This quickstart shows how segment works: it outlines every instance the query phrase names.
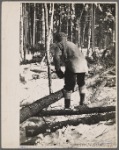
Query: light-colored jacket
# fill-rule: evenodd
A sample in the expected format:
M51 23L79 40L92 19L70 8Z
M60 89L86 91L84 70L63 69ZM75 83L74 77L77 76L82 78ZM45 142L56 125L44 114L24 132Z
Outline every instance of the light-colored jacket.
M87 62L83 54L75 44L69 41L68 41L63 42L62 40L62 42L55 44L54 49L54 54L53 58L54 56L55 69L58 70L60 69L60 61L63 61L65 63L65 67L72 71L72 72L77 73L83 73L88 72L88 69Z

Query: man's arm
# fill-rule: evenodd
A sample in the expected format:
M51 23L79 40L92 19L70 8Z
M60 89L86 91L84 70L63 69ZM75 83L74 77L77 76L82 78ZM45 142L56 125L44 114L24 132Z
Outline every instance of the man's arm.
M61 80L64 76L64 74L61 69L60 63L61 59L60 58L62 54L60 49L57 47L54 52L54 61L56 73Z

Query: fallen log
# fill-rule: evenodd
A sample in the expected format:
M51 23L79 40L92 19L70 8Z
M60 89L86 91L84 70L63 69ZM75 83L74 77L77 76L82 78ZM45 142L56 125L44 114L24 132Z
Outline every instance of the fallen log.
M52 95L49 95L38 100L27 106L22 108L21 110L20 108L20 123L24 122L25 120L35 115L42 110L42 109L47 107L51 104L59 100L63 97L63 90L60 90L56 92L51 94Z
M112 113L98 114L97 114L86 117L75 119L68 120L55 122L51 123L53 122L48 123L45 125L39 127L37 126L27 126L26 129L26 136L29 137L37 136L38 134L50 132L54 132L59 129L63 128L64 126L66 127L67 125L71 125L76 126L80 124L85 124L90 125L99 123L101 121L107 121L111 119L115 119L115 112L110 112Z
M101 113L115 111L116 107L114 106L108 106L106 107L93 107L95 108L82 107L77 110L48 110L50 111L43 110L38 114L35 116L54 116L69 115L77 115L86 114L97 113Z
M33 116L34 116L45 108L46 108L50 105L56 102L62 98L64 97L63 90L63 89L60 90L54 93L52 93L49 95L37 100L31 104L28 105L20 109L20 123L24 122L24 121ZM78 86L75 86L73 93L74 92L78 90Z

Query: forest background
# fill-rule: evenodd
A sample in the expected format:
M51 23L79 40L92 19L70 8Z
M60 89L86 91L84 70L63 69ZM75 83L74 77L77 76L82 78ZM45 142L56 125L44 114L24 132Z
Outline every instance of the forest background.
M53 38L53 34L57 32L65 32L67 35L69 40L77 44L80 49L86 49L86 54L88 57L90 53L93 57L93 55L98 48L98 50L105 49L113 42L115 42L116 35L115 34L115 26L116 26L115 22L116 18L115 14L116 6L114 3L110 4L96 3L95 4L91 3L56 3L49 3L45 4L41 3L23 3L22 5L21 3L20 25L20 60L21 64L27 63L30 62L39 62L43 60L46 52L46 55L48 50L50 54L50 44L52 44L54 39Z

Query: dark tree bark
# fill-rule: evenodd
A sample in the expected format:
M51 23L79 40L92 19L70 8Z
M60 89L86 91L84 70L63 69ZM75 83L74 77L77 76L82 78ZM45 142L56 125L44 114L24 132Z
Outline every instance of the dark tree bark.
M26 127L26 133L27 137L31 137L39 135L38 134L47 132L48 129L51 132L55 132L57 130L67 126L67 125L71 125L76 126L80 124L84 124L91 125L99 123L101 121L107 121L111 119L115 119L116 115L115 117L115 112L109 112L111 113L99 114L94 114L87 117L76 119L70 119L63 121L59 122L58 120L58 122L48 123L44 125L45 124L38 126L40 127L36 126Z
M25 120L35 115L41 111L42 109L46 108L51 104L59 100L63 97L63 93L61 89L60 91L58 91L54 93L52 93L52 94L38 100L28 106L24 107L20 110L20 123L24 122Z
M115 106L98 107L90 108L83 106L85 107L79 107L79 109L75 110L76 109L72 110L48 110L50 111L46 110L42 110L38 115L35 116L55 116L70 115L77 115L86 114L97 113L101 113L115 111Z
M20 123L24 122L25 120L37 114L45 108L46 108L50 105L56 102L62 98L64 97L63 90L64 89L60 90L54 93L51 93L51 95L49 95L40 99L37 100L31 104L22 108L20 111ZM74 92L78 90L78 87L75 87Z

